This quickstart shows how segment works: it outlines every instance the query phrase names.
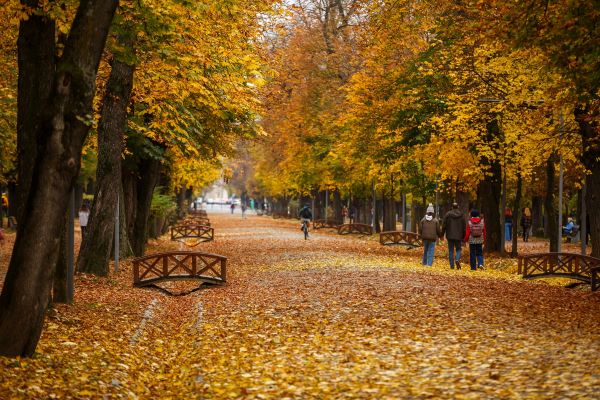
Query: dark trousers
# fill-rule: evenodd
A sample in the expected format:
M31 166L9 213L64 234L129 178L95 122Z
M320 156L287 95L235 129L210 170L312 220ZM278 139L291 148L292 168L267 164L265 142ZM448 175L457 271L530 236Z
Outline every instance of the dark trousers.
M484 262L483 253L483 244L479 243L481 244L469 244L470 254L470 264L471 270L476 270L478 266L484 267L483 266Z

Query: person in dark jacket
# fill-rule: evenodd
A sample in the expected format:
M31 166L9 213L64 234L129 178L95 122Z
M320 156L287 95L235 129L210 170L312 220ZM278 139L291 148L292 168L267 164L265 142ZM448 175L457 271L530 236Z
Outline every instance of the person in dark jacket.
M452 204L452 209L445 214L442 225L442 235L446 237L448 244L448 252L450 268L454 269L455 264L457 269L461 268L460 262L461 256L461 244L466 232L466 220L464 214L459 208L458 204L456 202Z
M483 269L484 262L483 251L483 244L486 238L486 232L484 220L481 218L478 210L474 209L470 212L471 217L468 222L466 232L463 241L469 243L470 257L470 264L471 270L475 270L478 268Z
M432 266L435 252L435 244L439 237L441 237L441 227L438 219L434 217L434 209L432 204L430 203L426 211L426 216L419 222L419 233L423 241L424 246L424 250L422 262L423 265Z
M528 242L529 234L532 224L532 215L531 210L527 207L523 209L523 211L521 219L521 225L523 233L523 238L524 242Z

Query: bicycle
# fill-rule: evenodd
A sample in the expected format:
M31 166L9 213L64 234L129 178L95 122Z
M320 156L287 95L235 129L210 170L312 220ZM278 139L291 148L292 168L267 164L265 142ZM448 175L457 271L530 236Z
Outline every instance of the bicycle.
M304 233L304 237L306 241L307 240L309 235L309 224L310 220L308 219L304 219L303 217L302 221L302 225L301 229Z

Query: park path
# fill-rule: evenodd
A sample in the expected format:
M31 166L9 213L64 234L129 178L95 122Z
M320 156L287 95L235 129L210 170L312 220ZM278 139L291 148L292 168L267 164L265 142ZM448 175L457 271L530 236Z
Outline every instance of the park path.
M419 266L420 250L381 247L373 238L341 237L333 233L312 233L309 241L304 241L297 222L260 217L209 213L217 239L193 249L228 256L228 284L201 290L187 296L169 297L156 290L131 288L131 268L126 262L121 273L106 280L80 275L75 306L58 306L49 316L36 359L18 364L3 359L0 377L0 398L109 398L287 399L512 398L596 398L600 380L600 297L585 290L572 290L546 284L521 282L516 276L489 269L485 271L449 271L441 250L432 270ZM182 247L165 239L151 242L149 252Z

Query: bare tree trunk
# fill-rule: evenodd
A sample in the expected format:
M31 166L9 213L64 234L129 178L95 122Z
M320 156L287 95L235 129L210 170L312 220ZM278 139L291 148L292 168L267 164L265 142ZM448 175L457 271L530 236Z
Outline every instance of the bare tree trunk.
M109 27L118 4L118 0L81 0L63 54L57 65L56 72L44 77L52 81L51 93L42 108L41 122L34 129L28 142L37 146L39 150L37 157L29 160L31 181L26 198L24 211L20 216L18 232L0 300L0 356L29 356L34 353L41 334L45 313L48 306L54 271L57 259L61 232L70 194L79 171L82 148L91 124L85 119L93 113L92 103L95 92L95 80L101 54L104 47ZM41 36L37 40L28 36L35 45L52 33L41 21L34 31ZM23 106L21 118L37 117L32 108ZM28 70L20 79L34 79ZM26 47L29 43L23 39L20 47Z
M577 109L575 113L576 119L579 125L580 131L583 141L584 152L583 153L583 163L590 172L586 180L586 194L585 198L586 204L586 208L590 223L587 229L590 235L592 250L591 255L594 257L600 257L600 211L598 206L600 203L600 142L597 123L591 123L588 113L583 109ZM581 239L586 241L586 238Z
M98 158L96 191L90 213L87 235L83 240L77 263L79 271L104 276L108 275L110 258L113 245L116 205L121 185L121 156L123 152L123 139L127 121L127 110L133 85L134 65L127 64L114 58L103 102L98 133ZM133 52L131 45L125 44Z
M517 173L517 189L515 199L513 206L513 212L512 235L512 247L511 256L515 258L518 254L518 228L520 220L521 207L522 185L522 178L520 173Z
M555 190L555 167L554 163L556 157L555 153L548 158L546 165L546 174L547 180L545 200L544 204L546 221L546 225L548 230L547 232L550 239L549 250L550 252L554 252L558 251L558 241L562 239L558 234L558 220L557 222L558 215L555 204L555 198L554 194Z

